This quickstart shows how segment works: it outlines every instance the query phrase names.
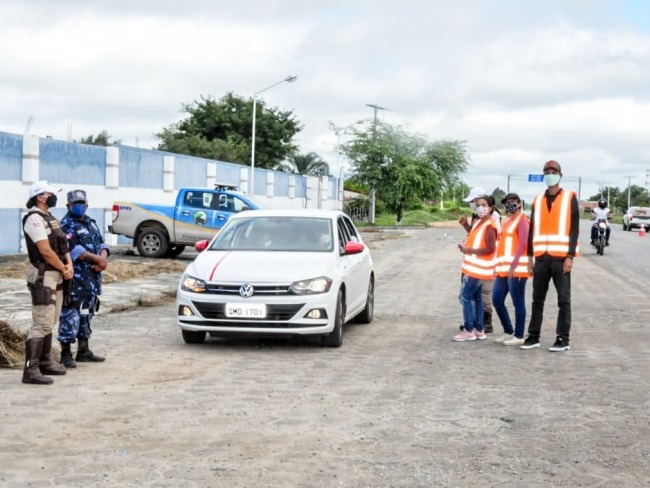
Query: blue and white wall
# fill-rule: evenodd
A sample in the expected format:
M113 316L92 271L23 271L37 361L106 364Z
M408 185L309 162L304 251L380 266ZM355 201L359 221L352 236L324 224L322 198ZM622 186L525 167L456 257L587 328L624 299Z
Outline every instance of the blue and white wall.
M0 239L0 254L10 254L26 251L20 222L25 213L29 187L34 181L45 180L64 189L59 195L59 204L51 212L59 219L65 214L66 193L79 187L88 193L89 205L88 213L105 231L105 239L109 245L117 243L117 237L106 231L111 219L113 201L126 200L173 205L179 188L191 186L200 187L212 187L217 182L235 185L248 192L251 170L248 166L120 145L105 147L73 143L30 135L25 136L0 132L0 219L3 229ZM342 209L337 178L328 177L315 178L255 168L253 195L270 208L313 208Z

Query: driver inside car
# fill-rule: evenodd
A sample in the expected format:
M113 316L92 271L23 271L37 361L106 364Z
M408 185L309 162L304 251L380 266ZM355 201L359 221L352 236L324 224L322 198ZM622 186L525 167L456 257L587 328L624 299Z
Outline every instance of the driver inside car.
M591 211L592 219L594 220L594 224L591 229L591 245L594 246L596 241L597 233L597 229L599 220L604 219L607 225L606 234L606 246L609 246L609 242L611 230L608 219L611 215L611 211L607 205L607 199L601 198L598 202L598 206L593 208Z

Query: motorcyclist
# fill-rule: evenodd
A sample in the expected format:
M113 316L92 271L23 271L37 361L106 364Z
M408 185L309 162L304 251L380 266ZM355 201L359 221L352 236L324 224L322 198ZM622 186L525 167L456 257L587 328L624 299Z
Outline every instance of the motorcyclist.
M600 219L604 219L607 225L606 232L606 246L609 246L609 242L611 230L608 220L611 215L611 211L607 205L607 199L602 198L598 201L598 205L591 210L591 214L594 221L594 224L591 229L591 245L595 245L597 234L598 223Z

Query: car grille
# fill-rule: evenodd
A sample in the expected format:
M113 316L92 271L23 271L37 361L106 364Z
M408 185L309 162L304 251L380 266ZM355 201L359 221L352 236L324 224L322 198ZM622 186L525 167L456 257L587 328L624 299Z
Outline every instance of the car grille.
M267 305L267 317L263 320L268 321L286 321L291 320L294 316L304 305L303 303L300 304L277 304ZM202 316L208 319L225 319L235 321L245 321L251 319L247 318L238 319L236 318L226 318L224 310L226 304L218 303L213 303L192 301L193 304Z
M276 285L272 286L254 286L254 292L253 296L258 296L262 295L267 296L277 296L290 295L289 285ZM206 293L222 295L239 295L241 285L208 284L207 286Z

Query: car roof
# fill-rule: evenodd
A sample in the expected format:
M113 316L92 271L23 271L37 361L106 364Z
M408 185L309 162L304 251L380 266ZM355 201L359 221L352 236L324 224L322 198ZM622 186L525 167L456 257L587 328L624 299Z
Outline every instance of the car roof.
M315 209L259 209L261 210L256 210L241 212L231 217L231 219L237 218L262 217L295 217L318 218L322 218L335 219L342 215L346 215L342 212L337 210Z

